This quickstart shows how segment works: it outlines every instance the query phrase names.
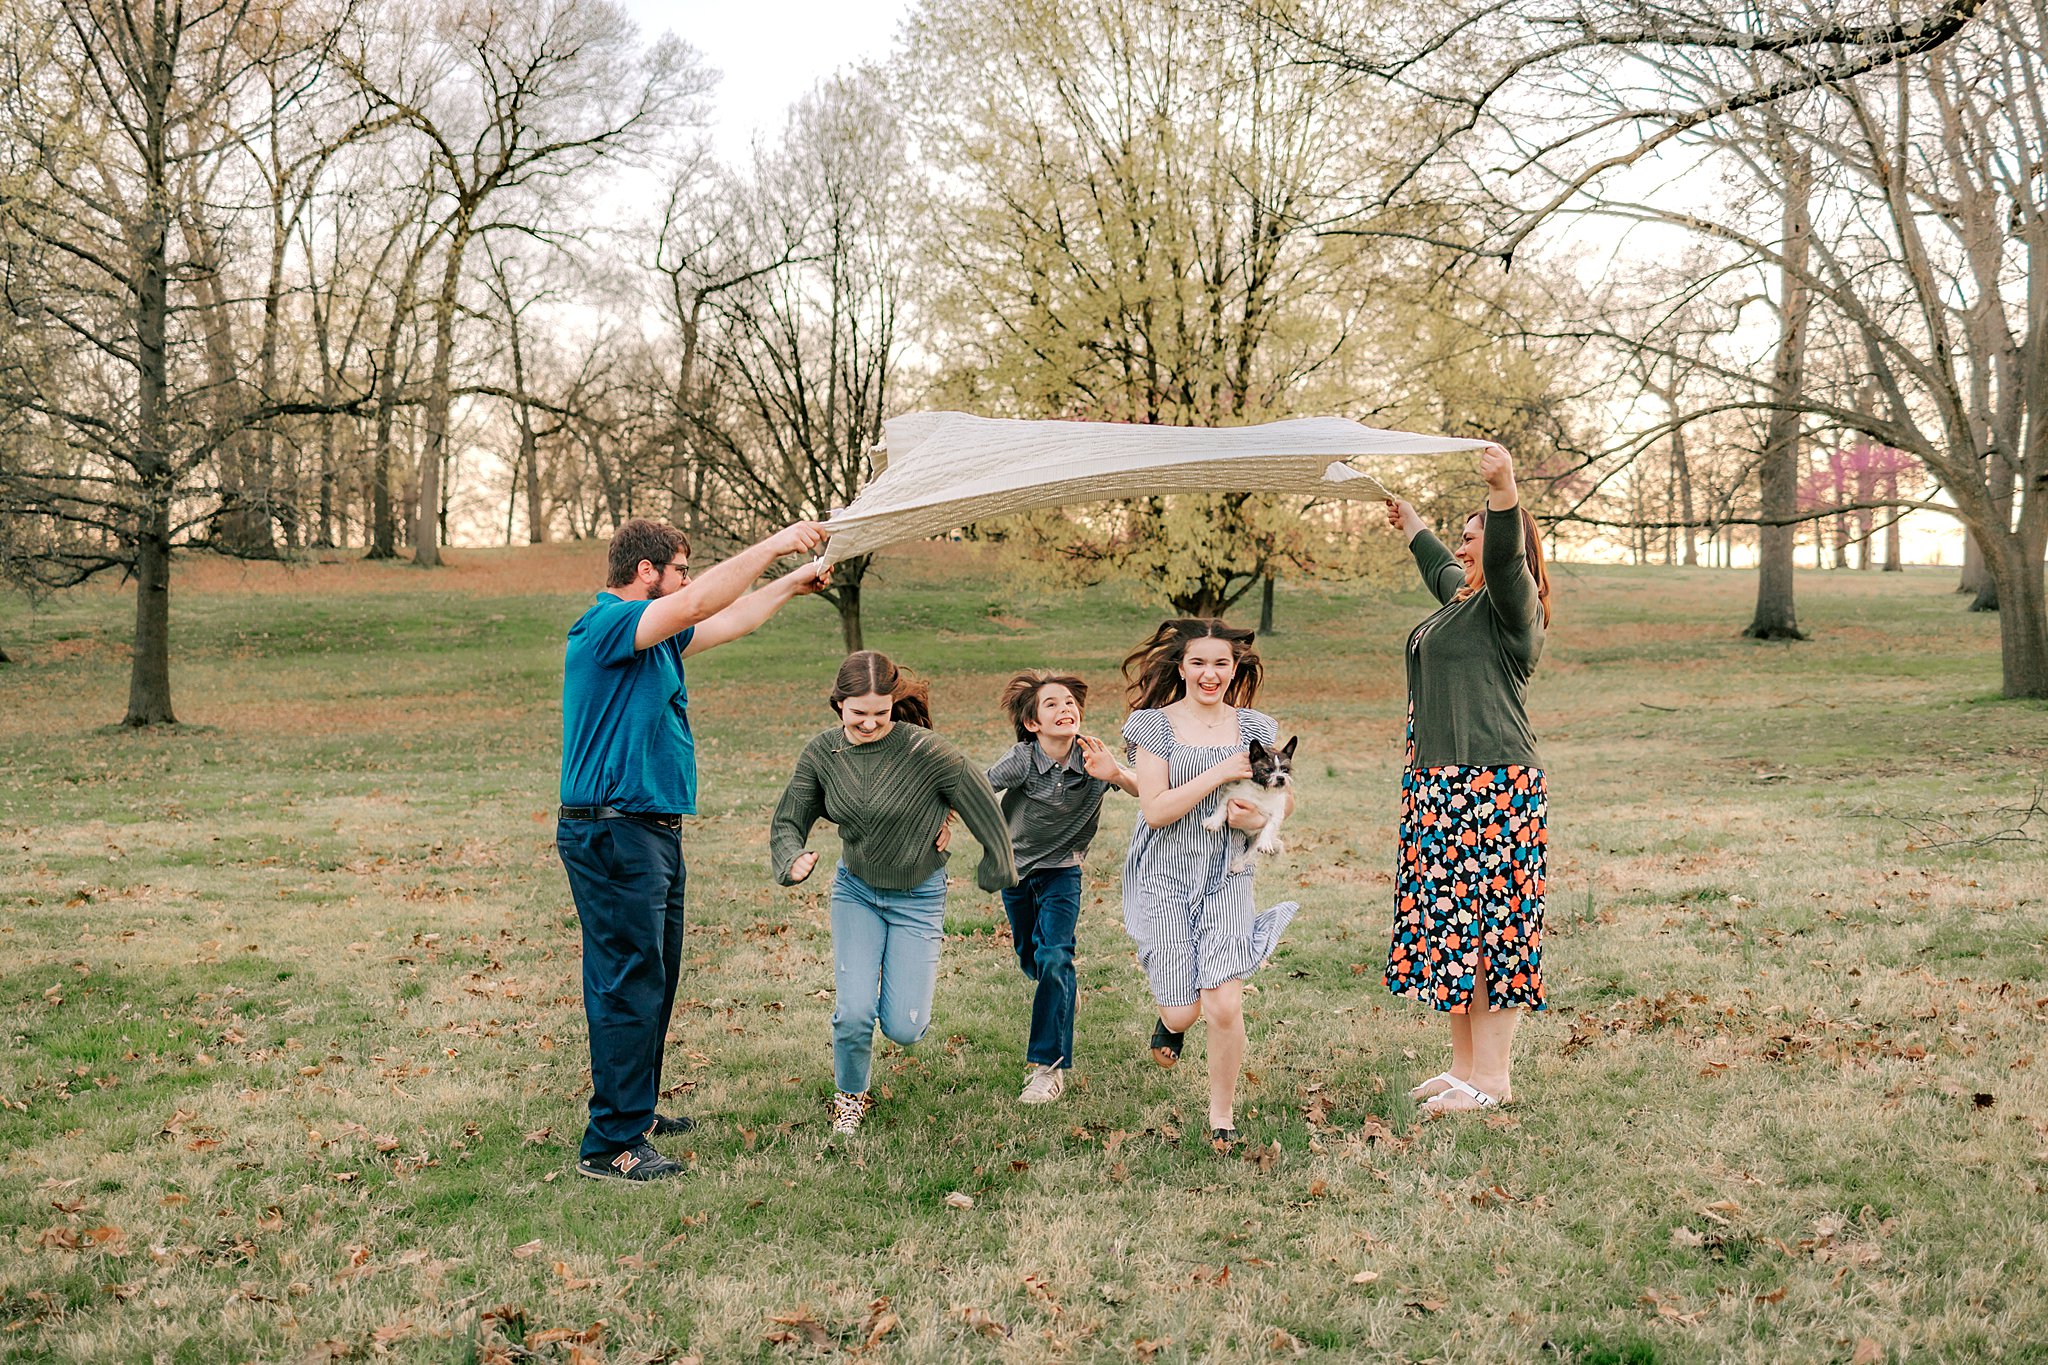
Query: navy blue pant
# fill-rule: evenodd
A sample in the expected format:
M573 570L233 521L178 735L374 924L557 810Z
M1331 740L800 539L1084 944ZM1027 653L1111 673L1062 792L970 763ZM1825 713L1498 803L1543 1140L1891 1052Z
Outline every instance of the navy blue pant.
M580 1156L605 1158L640 1142L653 1122L660 1087L665 1037L679 982L683 946L686 873L678 831L635 819L559 820L556 845L566 870L582 929L584 1001L589 1037L593 1091Z
M1036 983L1026 1058L1033 1065L1072 1066L1074 1014L1077 989L1074 961L1081 888L1081 869L1077 866L1036 869L1002 893L1021 970Z

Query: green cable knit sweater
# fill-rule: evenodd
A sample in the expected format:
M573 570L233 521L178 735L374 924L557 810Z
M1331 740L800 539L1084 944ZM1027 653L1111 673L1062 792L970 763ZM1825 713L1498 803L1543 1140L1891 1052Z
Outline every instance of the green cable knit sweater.
M839 827L844 865L870 886L908 891L946 865L947 855L933 847L949 809L959 812L984 851L976 873L979 886L993 893L1018 881L1012 846L1003 814L984 774L949 743L920 726L898 721L881 739L853 745L837 725L813 738L804 748L771 820L770 847L777 882L792 885L790 872L818 818L830 819Z

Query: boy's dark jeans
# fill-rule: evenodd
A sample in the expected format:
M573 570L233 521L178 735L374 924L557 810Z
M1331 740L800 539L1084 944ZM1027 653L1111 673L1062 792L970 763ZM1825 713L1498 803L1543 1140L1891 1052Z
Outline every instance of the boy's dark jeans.
M626 819L562 819L558 824L557 847L567 873L582 930L584 1002L589 1033L593 1091L580 1156L604 1158L640 1143L653 1121L660 1087L665 1037L679 981L683 945L686 874L678 831L640 820Z
M1074 1014L1077 989L1074 960L1082 878L1080 866L1036 869L1002 894L1023 974L1037 982L1026 1057L1031 1064L1068 1067L1072 1064Z

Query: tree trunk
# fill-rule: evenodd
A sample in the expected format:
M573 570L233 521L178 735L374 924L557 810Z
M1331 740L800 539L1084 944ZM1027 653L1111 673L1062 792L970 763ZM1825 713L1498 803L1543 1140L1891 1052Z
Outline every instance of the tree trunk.
M1887 474L1885 482L1885 496L1895 503L1888 509L1889 517L1885 530L1884 572L1903 572L1901 523L1904 512L1895 504L1898 494L1896 470Z
M522 443L526 464L526 482L528 529L528 544L541 544L547 540L547 520L542 496L540 462L537 434L533 433L530 426L522 434Z
M177 723L171 704L169 665L169 595L171 562L169 489L166 477L150 481L137 552L137 597L130 696L123 724L132 728Z
M839 615L844 649L849 654L865 649L861 610L861 584L856 581L846 584L835 593L835 605Z
M1857 564L1859 571L1872 569L1875 565L1875 513L1871 506L1881 491L1876 477L1870 470L1867 463L1857 471L1855 482L1856 502L1862 505L1855 515L1856 534L1858 547Z
M337 543L335 521L336 462L335 417L331 411L321 416L321 433L318 496L317 531L314 546L318 548L333 548ZM331 407L335 400L335 394L330 381L323 381L323 402Z
M448 528L451 492L455 466L453 452L449 451L438 472L436 482L439 498L437 513L438 534L436 543L437 547L446 544L449 538ZM438 547L435 561L439 562Z
M1262 636L1270 636L1275 633L1274 620L1274 603L1275 581L1274 576L1269 573L1263 577L1261 588L1261 601L1258 634Z
M588 424L587 447L603 496L605 508L615 528L631 517L630 507L626 500L626 489L622 486L626 481L625 471L621 468L616 477L604 451L604 435L600 425ZM593 512L592 525L597 523Z
M396 519L392 496L394 418L398 395L398 354L410 301L403 288L394 298L383 351L383 363L379 373L371 478L371 533L367 559L378 560L396 558Z
M1974 596L1967 609L1973 612L1999 611L2002 607L2000 574L1975 537L1966 532L1968 549L1977 551L1979 572ZM2010 528L2013 493L2012 477L2009 473L2002 476L1994 473L1987 480L1992 486L1993 504L2003 526ZM1967 581L1969 558L1966 550L1966 566L1965 577Z
M1680 426L1673 430L1671 441L1671 458L1678 486L1683 534L1683 564L1687 567L1697 567L1699 560L1694 523L1694 499L1691 474L1684 436L1684 428Z
M1779 162L1785 172L1780 314L1781 326L1771 386L1778 405L1769 416L1759 475L1762 517L1789 519L1797 514L1801 414L1792 407L1802 387L1804 354L1810 301L1805 275L1811 235L1807 201L1810 166L1805 152L1793 150L1781 136ZM1758 588L1754 616L1743 635L1761 640L1797 640L1807 638L1797 625L1794 598L1796 525L1765 524L1758 527L1759 549Z
M2003 696L2011 698L2048 698L2048 582L2044 582L2043 546L2031 537L2017 534L2004 537L2001 553L1987 563L1988 576L1994 578L2000 620Z
M696 531L703 527L702 510L697 504L698 462L692 458L691 424L696 412L694 378L700 346L702 310L706 303L702 289L692 292L689 308L681 312L682 350L673 397L674 413L671 435L668 517L670 524ZM850 653L860 646L849 646Z
M143 498L135 531L137 594L129 702L123 725L135 727L177 723L171 704L169 673L169 595L172 505L175 493L175 474L169 449L167 352L170 212L167 135L167 115L172 77L169 35L163 31L164 11L158 7L153 56L141 91L145 113L142 149L149 199L138 227L134 301L137 382L136 443L133 463Z
M454 316L465 250L471 234L467 219L459 223L449 239L440 292L434 301L435 344L426 412L425 441L418 460L418 495L413 519L414 561L420 567L437 567L441 564L442 524L445 513L442 501L442 475L450 413Z
M833 586L822 594L835 608L839 614L843 643L846 653L852 653L865 648L862 618L862 588L864 579L872 563L872 554L862 554L834 565L832 570Z
M1995 590L1982 549L1974 533L1966 529L1963 561L1956 590L1960 594L1968 594L1980 598L1988 591L1991 595L1991 606L1979 607L1975 601L1970 605L1972 610L1996 609Z

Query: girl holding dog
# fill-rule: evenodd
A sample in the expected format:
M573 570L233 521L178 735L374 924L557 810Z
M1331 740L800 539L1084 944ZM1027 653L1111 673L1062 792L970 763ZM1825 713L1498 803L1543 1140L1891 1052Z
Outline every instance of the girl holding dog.
M1446 549L1405 501L1388 502L1389 524L1403 532L1426 585L1442 606L1412 631L1405 651L1409 706L1394 927L1385 979L1389 989L1449 1013L1452 1065L1411 1090L1427 1116L1490 1108L1512 1097L1512 1043L1521 1012L1545 1007L1540 958L1545 880L1547 788L1525 705L1526 686L1541 653L1550 614L1550 590L1537 525L1520 503L1510 453L1496 444L1482 451L1479 469L1489 491L1485 506L1465 521L1456 551Z
M1274 719L1252 708L1264 674L1252 633L1209 618L1167 620L1122 665L1132 712L1123 731L1136 772L1140 811L1122 879L1125 922L1159 1010L1151 1045L1157 1064L1170 1068L1179 1058L1186 1030L1198 1019L1208 1019L1208 1121L1214 1142L1236 1142L1235 1093L1247 1046L1241 1000L1245 978L1269 957L1298 905L1285 901L1260 914L1254 909L1253 876L1241 831L1262 829L1266 818L1248 803L1228 806L1228 828L1205 830L1203 823L1226 799L1221 788L1253 776L1254 745L1268 763L1278 737Z

